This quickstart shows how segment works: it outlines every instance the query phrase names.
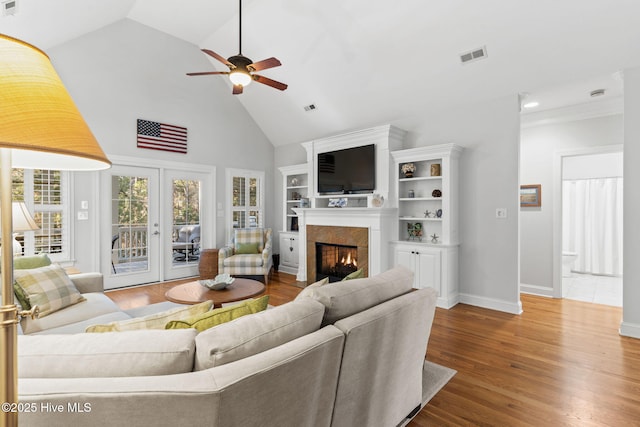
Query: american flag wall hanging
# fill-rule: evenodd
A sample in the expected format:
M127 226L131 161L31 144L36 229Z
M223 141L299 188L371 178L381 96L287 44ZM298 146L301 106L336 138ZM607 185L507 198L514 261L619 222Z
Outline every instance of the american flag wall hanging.
M187 128L183 127L165 124L146 120L137 119L137 147L142 148L181 153L187 153Z

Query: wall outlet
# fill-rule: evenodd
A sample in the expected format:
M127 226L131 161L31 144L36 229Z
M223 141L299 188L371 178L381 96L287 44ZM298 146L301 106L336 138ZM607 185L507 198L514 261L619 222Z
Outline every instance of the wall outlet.
M497 208L496 211L496 218L501 219L506 219L507 217L507 209L505 208Z

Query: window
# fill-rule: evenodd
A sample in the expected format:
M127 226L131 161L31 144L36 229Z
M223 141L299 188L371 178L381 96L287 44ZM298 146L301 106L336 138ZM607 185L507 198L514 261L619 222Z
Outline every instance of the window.
M70 242L69 221L68 173L55 170L33 169L12 169L12 192L14 201L24 201L40 229L35 231L28 231L15 237L23 245L23 255L31 255L41 253L48 253L53 260L60 261L70 259L69 240Z
M231 230L237 228L244 228L263 227L265 222L264 213L264 187L265 175L263 171L256 171L227 169L228 201L230 208L230 221L229 234L231 234Z

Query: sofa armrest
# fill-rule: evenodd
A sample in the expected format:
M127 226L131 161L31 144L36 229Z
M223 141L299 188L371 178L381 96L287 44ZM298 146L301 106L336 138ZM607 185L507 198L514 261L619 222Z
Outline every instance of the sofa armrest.
M92 273L88 273L70 274L69 277L76 287L80 293L104 292L103 274L94 272Z

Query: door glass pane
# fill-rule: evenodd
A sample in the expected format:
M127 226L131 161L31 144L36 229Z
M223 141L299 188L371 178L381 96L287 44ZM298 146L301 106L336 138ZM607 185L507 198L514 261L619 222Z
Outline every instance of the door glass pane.
M200 229L200 181L196 180L189 180L175 179L173 182L173 204L172 253L174 265L181 265L193 263L197 263L199 259L200 241L201 230Z
M113 273L118 274L130 272L148 271L148 179L143 177L127 176L112 176L112 220L112 237L111 241L112 265Z
M258 227L261 223L260 212L258 211L249 211L249 222L248 227Z
M232 206L237 207L245 206L246 202L245 178L243 177L233 177L233 202Z

